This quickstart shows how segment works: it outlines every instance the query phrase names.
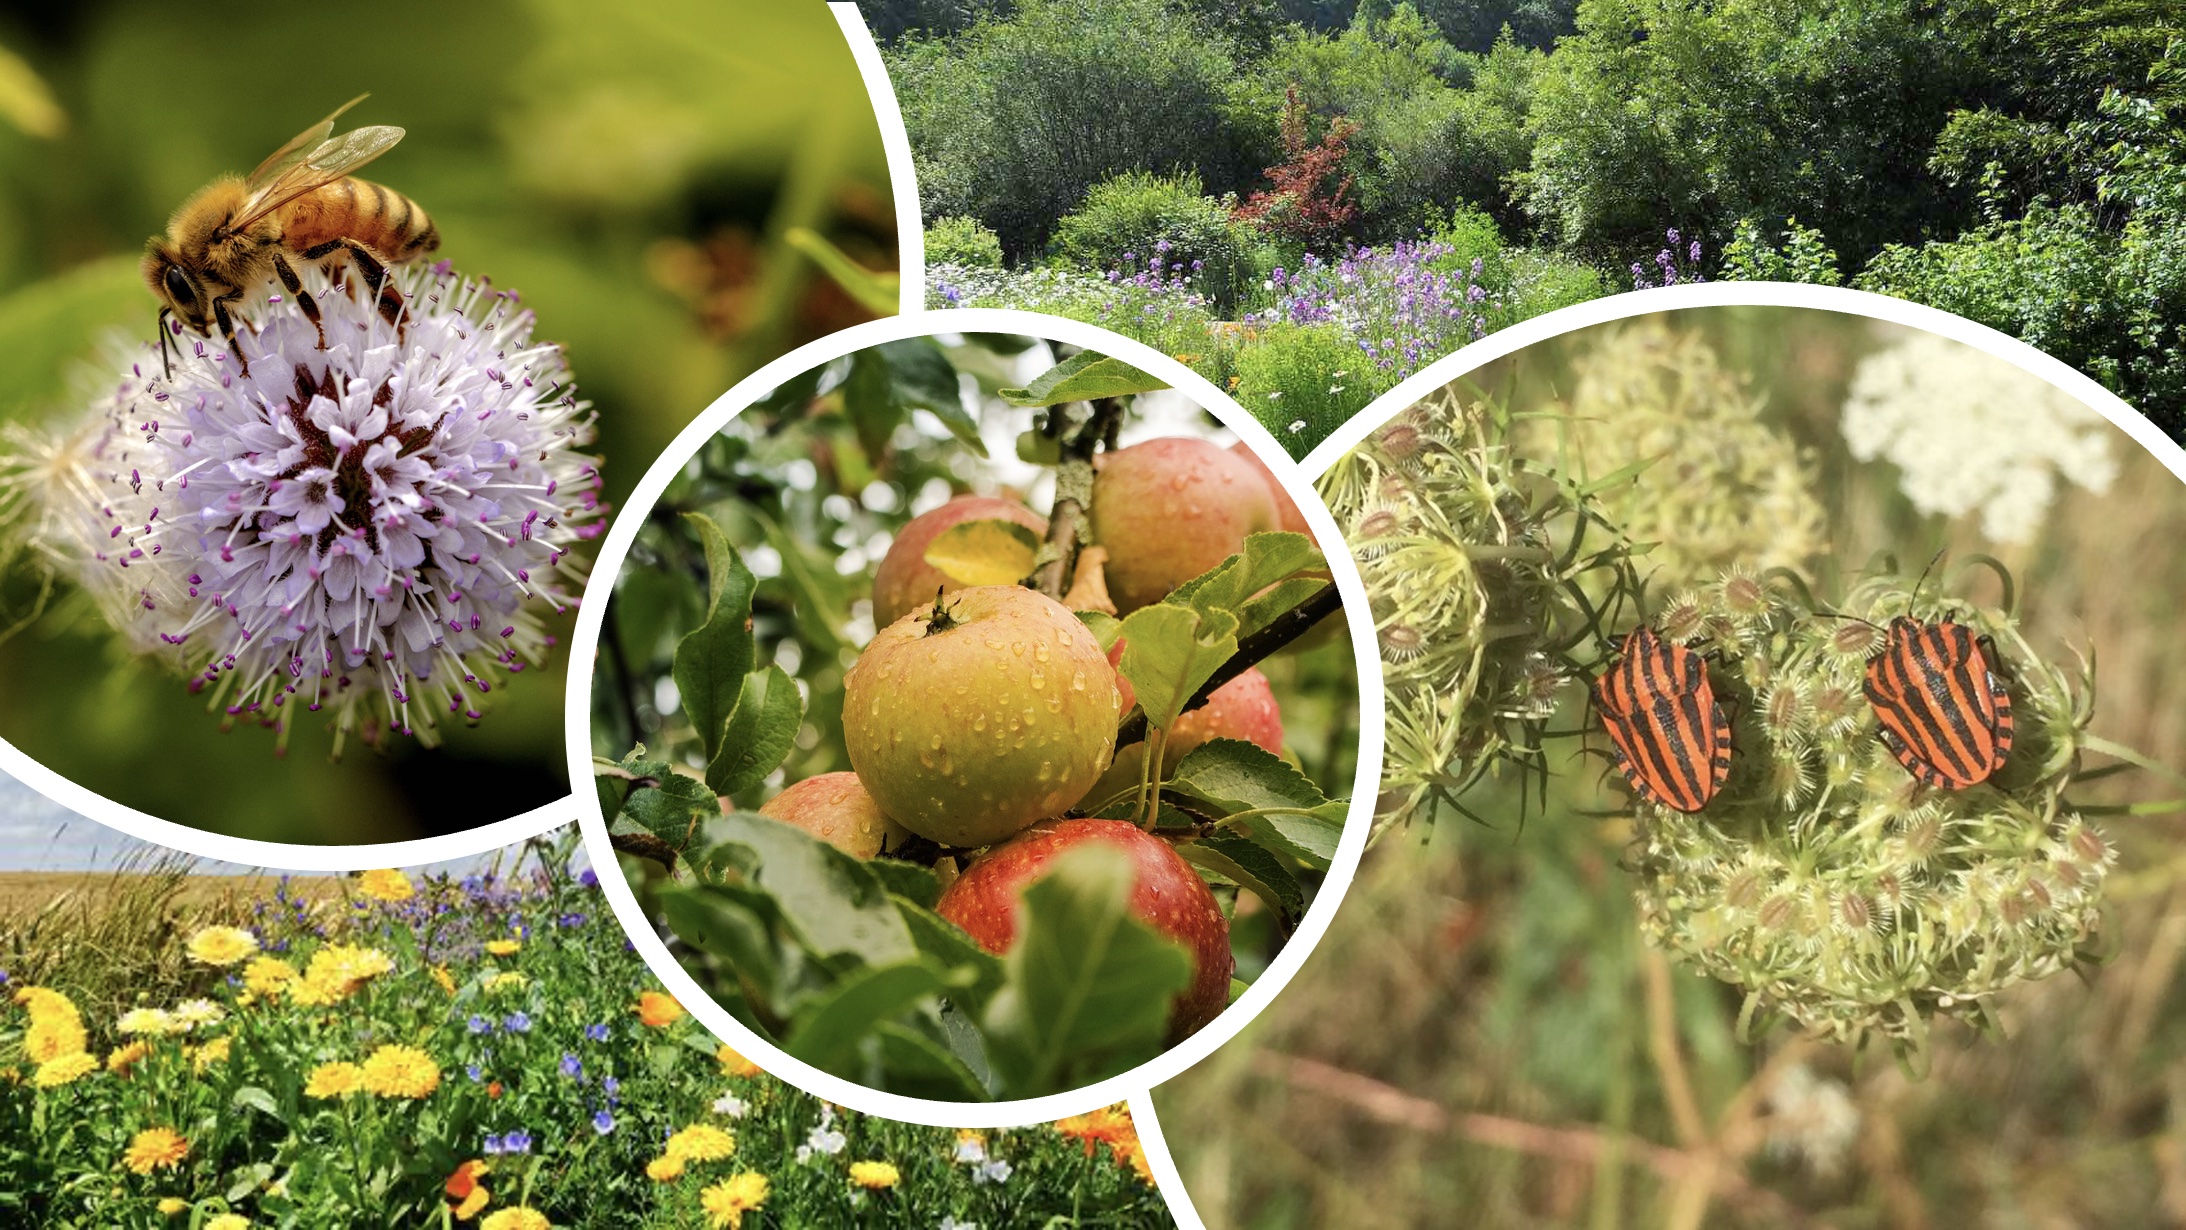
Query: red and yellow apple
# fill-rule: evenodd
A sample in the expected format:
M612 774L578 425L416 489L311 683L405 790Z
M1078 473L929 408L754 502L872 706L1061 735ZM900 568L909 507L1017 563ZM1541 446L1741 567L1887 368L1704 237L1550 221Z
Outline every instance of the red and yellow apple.
M912 832L951 847L978 847L1005 840L1039 819L1059 814L1077 803L1099 779L1110 759L1121 705L1115 674L1091 632L1063 605L1035 591L1015 586L968 587L915 610L879 632L844 677L844 738L853 770L882 811Z
M908 840L911 834L888 817L861 784L855 772L824 773L791 785L759 807L759 813L800 829L860 860L871 858ZM730 808L730 800L722 799L724 811Z
M1297 506L1277 480L1271 468L1241 440L1232 445L1230 451L1248 461L1267 483L1278 514L1277 529L1311 535L1311 531Z
M953 592L964 587L925 561L925 552L939 534L960 523L977 520L1009 520L1044 535L1047 520L1015 501L987 496L962 495L909 521L896 535L874 575L872 594L874 626L883 629L921 605L930 605L939 592Z
M1212 1021L1225 1008L1234 967L1227 920L1206 884L1169 844L1127 822L1095 819L1051 819L1040 822L975 860L941 895L935 909L992 953L1005 954L1017 940L1019 895L1066 852L1092 842L1113 846L1130 856L1136 877L1129 904L1132 915L1186 948L1193 960L1193 977L1173 1003L1170 1020L1171 1041L1180 1040Z
M1180 584L1216 566L1241 549L1246 535L1279 528L1279 517L1268 482L1248 461L1206 440L1190 437L1166 437L1146 441L1102 455L1093 487L1090 523L1094 539L1108 551L1104 579L1120 614L1157 602Z

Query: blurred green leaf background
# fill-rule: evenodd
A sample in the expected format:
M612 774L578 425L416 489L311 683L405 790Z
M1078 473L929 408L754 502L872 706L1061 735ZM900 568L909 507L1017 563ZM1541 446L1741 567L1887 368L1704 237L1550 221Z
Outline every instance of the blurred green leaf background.
M0 43L34 78L7 64L0 110L0 421L44 422L70 413L107 336L149 337L156 304L135 273L144 240L188 194L222 172L244 172L291 135L359 92L372 92L342 123L402 125L408 136L368 173L428 207L456 269L522 292L543 337L566 345L581 394L596 405L608 499L618 505L671 436L738 378L786 349L871 315L792 243L799 229L816 232L868 270L894 270L893 202L870 100L833 18L822 4L496 0L471 4L242 4L192 12L127 1L16 10L0 18ZM40 578L20 559L0 584L6 626L23 625L0 648L0 735L47 766L121 803L166 819L252 838L314 843L396 840L474 827L563 798L568 788L560 728L565 661L519 677L475 729L454 728L435 752L400 741L383 755L355 747L337 764L322 726L299 722L288 757L275 759L272 732L244 726L226 734L179 680L125 655L88 603L61 586L39 610Z

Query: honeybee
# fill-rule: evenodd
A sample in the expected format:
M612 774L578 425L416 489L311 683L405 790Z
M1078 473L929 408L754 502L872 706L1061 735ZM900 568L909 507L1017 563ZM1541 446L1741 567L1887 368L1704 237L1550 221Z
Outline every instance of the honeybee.
M359 95L279 148L246 177L225 175L190 196L171 218L166 235L151 237L141 268L146 283L162 304L158 318L163 366L171 377L167 353L170 314L205 337L216 324L247 376L249 366L236 341L235 314L245 296L275 278L318 330L321 350L327 346L319 308L298 277L297 264L315 264L324 269L345 259L355 266L383 318L400 330L403 296L387 277L387 265L412 259L439 247L438 230L425 210L400 192L350 176L394 146L405 134L401 127L367 126L330 138L334 120L367 96Z

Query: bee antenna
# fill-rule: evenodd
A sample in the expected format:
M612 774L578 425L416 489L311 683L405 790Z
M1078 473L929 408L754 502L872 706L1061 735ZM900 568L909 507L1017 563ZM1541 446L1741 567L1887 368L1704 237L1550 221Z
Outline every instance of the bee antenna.
M158 335L164 375L168 380L172 379L171 362L168 349L170 340L167 325L168 319L172 313L172 308L163 305L160 309L156 321L155 330Z

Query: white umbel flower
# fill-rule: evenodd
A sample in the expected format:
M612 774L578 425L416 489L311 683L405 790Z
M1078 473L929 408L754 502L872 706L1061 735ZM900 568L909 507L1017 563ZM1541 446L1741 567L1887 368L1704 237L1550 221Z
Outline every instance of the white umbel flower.
M2111 425L2095 410L2040 379L1972 347L1933 334L1919 333L1863 359L1856 369L1842 411L1840 428L1852 455L1863 461L1886 459L1901 470L1900 489L1923 513L1957 516L1979 511L1983 533L1994 542L2019 544L2032 541L2063 478L2099 495L2107 491L2118 470Z
M540 615L576 605L564 582L582 584L570 546L601 531L597 461L576 451L593 437L586 404L575 399L560 348L532 340L533 316L509 293L455 276L446 264L393 271L408 301L401 334L341 283L310 285L324 314L327 348L295 304L273 295L238 332L248 376L221 342L179 337L181 356L167 376L155 345L146 342L75 432L23 463L40 496L38 539L138 649L168 657L230 714L277 728L283 748L297 709L333 711L337 750L361 717L368 742L385 726L432 743L437 712L477 719L496 680L540 662L552 643Z

